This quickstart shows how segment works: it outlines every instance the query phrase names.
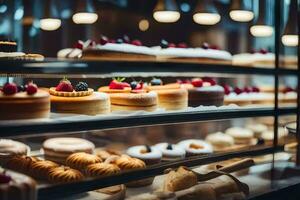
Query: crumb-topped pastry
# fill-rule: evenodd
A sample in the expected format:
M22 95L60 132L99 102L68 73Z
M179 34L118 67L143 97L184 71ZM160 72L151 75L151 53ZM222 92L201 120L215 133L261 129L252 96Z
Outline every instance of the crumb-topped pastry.
M186 154L185 150L183 148L173 144L165 143L158 143L160 144L156 144L154 147L158 149L162 152L162 160L165 161L169 161L176 160L180 159L185 158L185 154Z
M48 176L48 180L53 183L63 183L79 181L83 179L84 177L80 171L73 169L69 167L63 166L55 168L51 170L50 171Z
M51 87L49 90L51 97L51 107L52 111L62 113L71 113L80 114L93 115L109 113L110 111L110 102L109 97L107 94L99 92L94 92L94 90L88 87L88 84L84 82L80 82L73 88L72 83L65 78L55 87Z
M45 156L46 159L49 160L60 163L65 163L66 158L70 155L77 152L83 152L92 154L94 150L95 146L93 143L87 140L79 138L63 137L59 138L55 138L47 139L43 144L43 149Z
M184 140L178 143L178 147L179 146L185 149L187 157L188 156L204 155L208 154L213 153L213 149L211 145L208 143L202 140L190 139L186 140Z
M30 147L20 142L8 139L0 139L0 165L5 165L6 162L11 158L17 155L21 156L23 155L27 155L30 151Z
M157 103L158 99L157 97L157 93L153 92L148 92L143 89L143 84L142 82L138 83L134 81L130 84L124 82L123 83L124 79L113 79L109 85L108 90L107 87L103 88L103 87L99 88L99 91L101 91L109 93L111 104L112 111L134 111L138 110L151 111L155 111L157 108Z
M30 82L24 86L20 85L19 86L14 83L6 83L0 90L0 120L6 120L25 119L48 118L50 113L50 99L48 93L39 89L38 89L37 85L32 82Z
M85 171L87 167L88 166L92 164L101 163L102 161L103 160L99 157L95 155L86 153L84 152L77 152L79 153L74 153L67 157L66 161L66 165L83 172L85 172Z
M188 94L187 89L182 87L178 84L179 85L163 85L162 81L159 79L152 79L149 86L147 86L147 90L156 92L158 96L158 106L167 110L179 110L184 109L188 107Z
M51 161L45 160L39 160L37 161L32 163L29 169L29 175L37 179L47 180L48 176L48 175L52 169L59 167L59 164L55 163Z

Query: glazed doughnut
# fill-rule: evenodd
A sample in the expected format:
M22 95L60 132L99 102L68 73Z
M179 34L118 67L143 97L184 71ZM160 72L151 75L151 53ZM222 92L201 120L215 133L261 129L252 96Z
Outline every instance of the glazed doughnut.
M66 161L66 165L71 167L72 168L76 169L80 171L85 171L86 167L89 165L102 162L102 159L96 155L89 154L84 152L80 152L78 153L74 153L67 157Z
M48 180L51 182L56 183L62 183L73 182L78 181L83 179L84 177L80 171L73 169L69 167L63 166L55 168L51 170L50 171L48 176Z
M145 168L146 166L145 162L144 162L141 160L136 158L132 158L126 155L122 155L122 156L117 159L116 158L115 164L122 170L127 170L136 169Z
M186 153L184 149L183 148L173 144L163 143L158 143L160 144L156 144L154 147L158 149L162 152L163 158L161 158L165 161L180 159L184 158Z
M268 130L268 127L267 126L263 124L256 123L254 124L250 124L246 126L246 128L252 130L254 132L254 136L257 138L260 138L263 132Z
M34 163L39 161L39 159L35 157L23 156L14 156L6 163L5 167L12 170L26 174L29 174L29 170Z
M235 142L235 144L245 144L249 145L253 141L254 135L253 131L245 128L235 127L231 127L226 130L225 133L233 137Z
M45 160L41 160L33 163L32 164L29 170L29 174L33 177L37 179L47 179L49 172L53 169L59 167L59 165L58 164L51 161Z
M158 149L154 147L150 147L143 145L139 145L141 146L135 146L128 148L126 153L130 156L136 158L143 160L146 164L146 165L150 165L159 163L161 161L162 155L161 151Z
M4 166L8 159L9 159L13 156L18 155L27 155L30 151L30 147L20 142L8 139L0 139L0 164Z
M60 138L53 138L46 140L43 144L43 148L45 156L46 159L49 160L60 163L64 163L66 158L71 154L73 153L80 152L93 153L95 146L92 142L79 138L64 137Z
M120 168L116 165L107 163L94 163L96 164L92 164L86 167L86 173L87 175L92 177L99 176L107 176L116 174L120 172Z
M213 153L213 149L211 145L208 143L202 140L190 139L186 140L185 140L178 143L178 147L179 146L185 149L186 153L187 156L204 155L208 154Z
M221 150L225 148L230 147L234 145L234 140L232 136L225 134L221 132L217 132L208 135L205 140L211 144L214 148L214 150Z

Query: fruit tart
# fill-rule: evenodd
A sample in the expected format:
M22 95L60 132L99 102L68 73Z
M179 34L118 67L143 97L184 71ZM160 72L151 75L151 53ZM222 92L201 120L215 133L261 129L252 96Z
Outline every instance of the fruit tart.
M110 112L110 100L108 95L104 93L100 92L94 92L94 90L88 87L88 84L84 82L80 82L73 87L72 83L68 79L64 78L56 87L52 87L48 90L51 96L51 109L53 112L64 113L69 113L91 115L104 114Z
M42 90L38 89L37 85L32 82L30 82L24 86L22 85L18 85L14 83L7 82L0 90L0 120L28 119L44 118L48 118L50 113L50 99L48 93Z

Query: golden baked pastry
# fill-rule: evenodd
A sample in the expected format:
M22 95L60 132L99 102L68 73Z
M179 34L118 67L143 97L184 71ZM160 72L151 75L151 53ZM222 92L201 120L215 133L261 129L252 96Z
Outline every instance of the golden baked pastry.
M186 189L191 187L197 184L198 183L197 176L195 173L189 170L184 167L180 167L175 171L170 171L166 176L164 183L164 191L167 191L174 192Z
M78 153L74 153L67 157L66 161L66 165L78 170L83 171L85 170L87 166L93 164L102 162L102 159L96 155L89 154L84 152L80 152Z
M117 159L116 159L115 163L121 170L125 170L136 169L145 168L146 166L146 164L141 160L136 158L132 158L128 156L124 155L122 155L122 156Z
M33 164L34 163L38 161L39 161L39 159L35 157L23 156L14 156L7 162L5 167L12 170L26 174L29 174L29 170Z
M98 90L99 92L110 93L129 93L131 92L131 88L130 87L126 87L123 89L109 89L109 86L102 86L104 87L100 87Z
M107 163L94 163L96 164L92 164L86 167L86 174L89 176L95 177L96 176L107 176L119 173L120 172L120 168L116 165Z
M92 95L94 91L94 90L90 88L89 87L87 91L77 91L69 92L57 91L55 87L51 87L49 90L49 92L51 95L63 97L80 97Z
M63 166L55 168L49 171L48 179L50 182L57 183L62 183L73 182L81 180L84 178L83 174L79 171L66 166Z
M33 163L32 164L29 170L29 174L33 177L37 179L47 179L49 172L53 169L59 167L59 165L58 164L51 161L45 160L41 160Z
M121 154L117 151L106 149L107 150L102 150L96 151L96 155L102 159L104 161L111 156L116 155L120 156Z

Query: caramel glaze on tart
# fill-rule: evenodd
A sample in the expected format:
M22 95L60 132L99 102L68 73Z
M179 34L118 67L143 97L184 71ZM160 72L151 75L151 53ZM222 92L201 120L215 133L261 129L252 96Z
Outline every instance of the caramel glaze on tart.
M115 164L103 163L95 163L97 164L92 164L88 166L87 165L86 172L88 176L91 176L93 177L98 176L107 176L116 174L120 172L120 168L116 165Z
M47 179L49 172L53 169L59 167L59 165L58 164L51 161L45 160L41 160L33 163L32 164L29 170L30 175L35 178L38 179Z
M84 152L80 152L78 153L74 153L69 156L66 160L66 165L67 165L75 169L82 171L88 166L92 164L101 163L102 161L103 160L99 157L95 155L89 154Z
M84 178L83 174L79 171L66 166L63 166L55 168L49 171L48 179L50 182L57 183L62 183L73 182L81 180Z

